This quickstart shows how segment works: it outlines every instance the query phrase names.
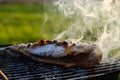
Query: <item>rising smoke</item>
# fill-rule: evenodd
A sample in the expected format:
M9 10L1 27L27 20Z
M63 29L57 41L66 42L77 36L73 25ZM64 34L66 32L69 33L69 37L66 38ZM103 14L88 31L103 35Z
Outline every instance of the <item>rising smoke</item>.
M109 57L108 54L110 53L115 54L114 57L119 56L120 54L120 1L118 0L59 0L55 2L55 5L58 6L58 10L63 14L64 14L65 18L68 18L68 16L71 20L70 24L71 23L69 27L66 31L61 32L56 38L57 39L64 40L75 39L79 41L83 41L86 42L90 41L98 45L99 45L103 52L104 58L108 58Z

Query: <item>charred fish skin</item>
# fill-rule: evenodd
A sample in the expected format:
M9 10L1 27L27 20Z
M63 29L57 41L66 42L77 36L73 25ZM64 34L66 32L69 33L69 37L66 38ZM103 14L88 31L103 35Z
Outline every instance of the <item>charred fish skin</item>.
M68 67L93 67L99 64L102 58L102 52L99 47L100 46L98 46L94 44L93 44L73 43L65 41L60 41L52 40L54 41L46 40L40 40L34 43L23 44L12 46L7 47L6 49L10 50L8 51L13 51L19 54L20 55L28 57L33 59L34 60L46 63L58 65Z

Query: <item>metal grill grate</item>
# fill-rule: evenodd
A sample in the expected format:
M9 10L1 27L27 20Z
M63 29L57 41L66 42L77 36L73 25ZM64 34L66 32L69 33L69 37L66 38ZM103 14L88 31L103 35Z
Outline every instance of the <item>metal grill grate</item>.
M0 68L6 75L10 80L12 79L17 80L28 80L35 79L33 80L40 79L38 80L45 79L43 80L58 79L56 80L61 79L59 80L64 79L85 79L98 76L104 75L112 72L119 71L120 71L120 61L110 61L105 63L101 63L101 64L93 68L86 69L78 68L66 68L60 67L53 65L46 64L38 62L35 61L28 58L27 59L23 57L14 57L7 55L6 56L5 54L0 56ZM2 77L0 77L0 80L2 80Z

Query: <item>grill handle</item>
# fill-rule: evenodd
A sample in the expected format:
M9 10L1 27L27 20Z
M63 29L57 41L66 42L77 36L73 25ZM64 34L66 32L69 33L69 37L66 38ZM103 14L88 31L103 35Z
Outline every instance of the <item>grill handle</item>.
M3 70L0 70L0 74L4 80L9 80L6 75L1 71Z

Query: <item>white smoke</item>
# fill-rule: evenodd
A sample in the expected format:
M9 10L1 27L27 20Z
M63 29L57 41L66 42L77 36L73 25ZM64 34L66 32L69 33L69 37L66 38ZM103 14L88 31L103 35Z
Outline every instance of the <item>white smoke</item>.
M55 2L55 6L56 4L58 6L58 10L65 15L65 18L69 18L68 17L71 19L71 23L68 29L64 32L61 32L65 34L62 36L60 34L60 38L58 35L57 38L57 39L61 39L61 40L65 39L69 40L70 39L78 39L80 41L90 41L96 43L98 45L99 45L103 52L105 58L109 57L108 54L109 53L113 50L117 49L116 54L116 55L120 55L120 1L118 0L59 0Z

